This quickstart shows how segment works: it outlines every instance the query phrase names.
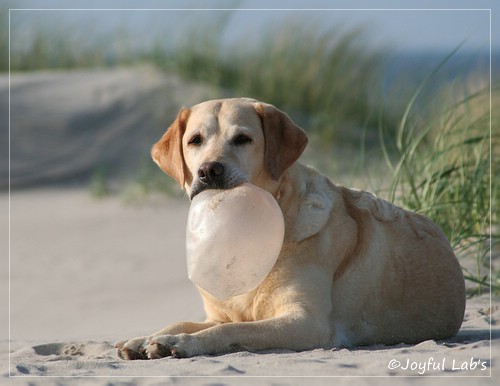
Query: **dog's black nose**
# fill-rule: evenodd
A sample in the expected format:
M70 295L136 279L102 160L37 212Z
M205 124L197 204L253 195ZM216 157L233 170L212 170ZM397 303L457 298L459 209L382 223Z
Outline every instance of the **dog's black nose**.
M224 174L224 167L221 163L217 162L207 162L202 164L198 171L198 176L201 181L206 184L211 185L217 186L222 181Z

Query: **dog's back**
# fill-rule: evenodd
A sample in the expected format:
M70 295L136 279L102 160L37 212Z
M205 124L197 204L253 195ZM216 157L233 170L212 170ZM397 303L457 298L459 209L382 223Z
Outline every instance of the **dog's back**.
M352 345L367 344L415 343L429 339L444 339L456 334L462 323L465 307L465 285L460 265L446 237L439 227L426 217L402 209L369 193L338 187L346 213L356 224L356 243L354 253L345 257L335 270L332 291L333 306L332 319L336 344Z

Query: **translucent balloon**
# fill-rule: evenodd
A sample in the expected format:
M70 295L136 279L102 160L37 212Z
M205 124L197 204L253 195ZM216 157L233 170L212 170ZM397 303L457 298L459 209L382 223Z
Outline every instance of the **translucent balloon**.
M245 184L229 190L205 190L194 197L189 211L186 238L186 246L188 273L189 279L204 290L221 300L249 292L257 287L266 277L276 262L282 247L285 229L283 215L278 204L272 195L259 187L249 184Z

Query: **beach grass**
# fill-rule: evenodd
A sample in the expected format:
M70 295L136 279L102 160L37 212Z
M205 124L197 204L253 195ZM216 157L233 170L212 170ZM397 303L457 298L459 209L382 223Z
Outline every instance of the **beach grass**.
M66 30L56 26L32 26L32 39L23 42L22 24L12 23L11 71L23 71L121 66L148 62L167 72L180 75L188 80L207 84L221 89L224 95L252 97L278 106L289 113L298 123L321 136L320 143L327 144L334 140L346 140L341 135L351 127L375 127L377 112L381 107L378 103L384 51L371 45L367 28L352 28L333 27L324 31L311 22L292 19L279 25L269 25L251 40L244 34L228 42L226 38L232 12L221 12L181 27L181 31L167 39L161 34L153 44L145 44L144 48L132 48L128 42L129 34L125 28L92 40L75 30ZM0 43L7 39L3 31L0 35ZM0 69L6 71L8 66L5 62Z
M383 52L370 47L366 29L362 28L351 29L333 28L323 32L311 24L293 21L279 28L268 26L254 42L248 43L244 37L232 43L223 44L224 18L218 23L198 26L190 31L186 38L177 43L175 50L170 50L158 43L149 59L165 71L180 74L188 79L213 85L223 90L229 95L252 97L275 105L288 112L295 121L320 137L322 143L328 144L337 139L347 127L357 126L373 127L380 106L375 103L380 87L378 80L381 76Z
M392 176L388 192L390 200L404 207L429 217L443 229L460 259L474 259L475 269L467 268L463 265L465 278L478 285L473 292L480 293L486 289L500 290L500 278L497 272L490 271L492 250L499 240L499 228L495 210L499 203L498 187L493 176L499 168L499 139L500 114L490 109L490 97L493 105L498 105L500 98L500 87L485 82L484 78L469 82L465 81L450 83L426 102L426 107L414 110L414 103L425 84L418 88L410 100L402 116L396 137L389 142L381 127L380 135L382 147L388 169ZM432 73L427 80L432 82Z

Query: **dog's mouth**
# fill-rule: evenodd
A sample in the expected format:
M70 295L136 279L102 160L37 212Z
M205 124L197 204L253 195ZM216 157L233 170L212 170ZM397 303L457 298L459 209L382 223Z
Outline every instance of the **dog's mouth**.
M190 200L193 200L194 197L204 191L212 189L217 190L227 190L232 189L242 184L246 181L240 178L227 181L223 184L208 184L200 182L193 184L190 194Z

